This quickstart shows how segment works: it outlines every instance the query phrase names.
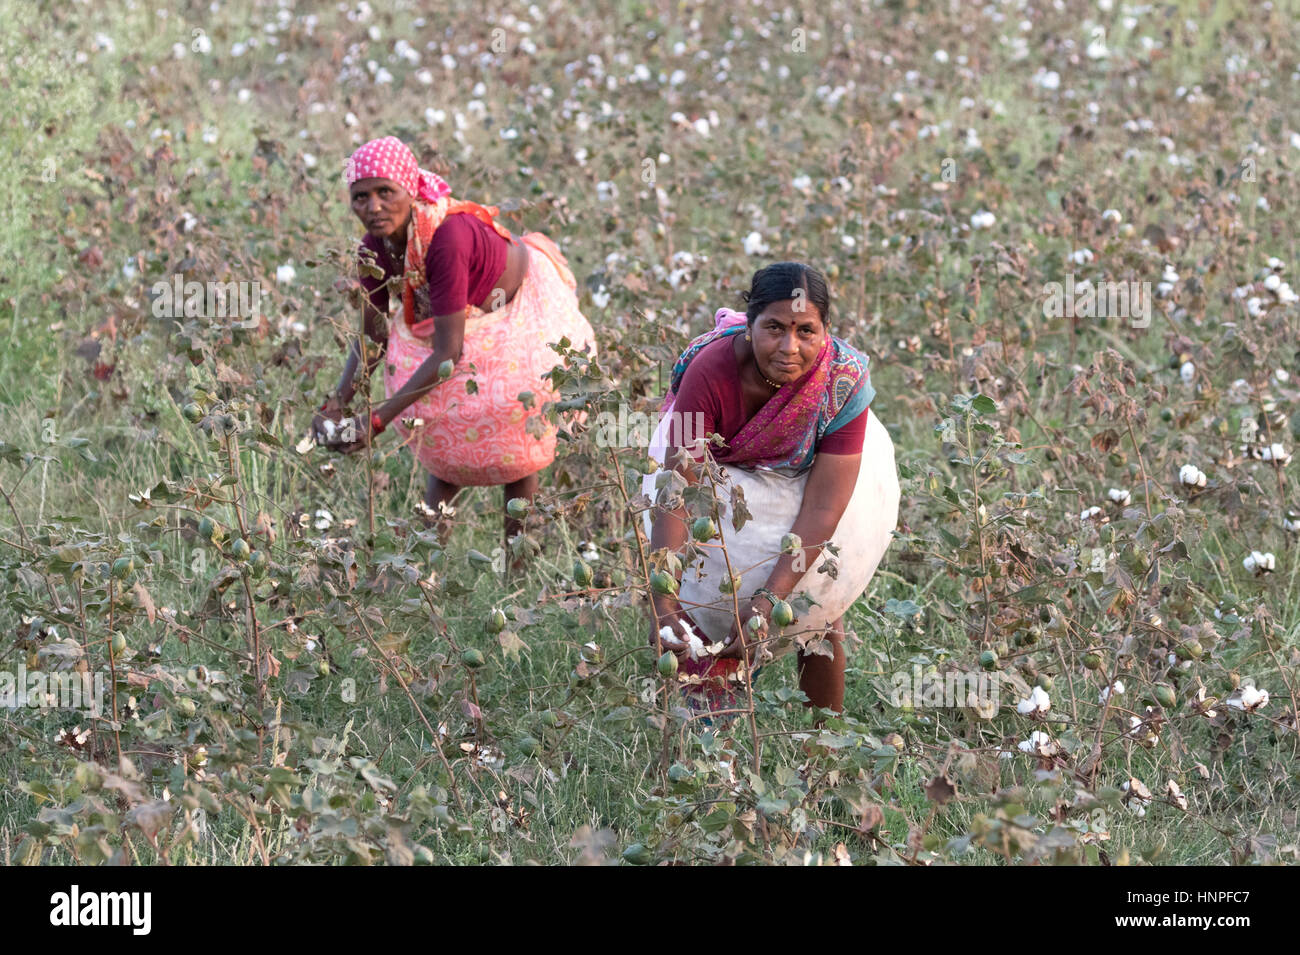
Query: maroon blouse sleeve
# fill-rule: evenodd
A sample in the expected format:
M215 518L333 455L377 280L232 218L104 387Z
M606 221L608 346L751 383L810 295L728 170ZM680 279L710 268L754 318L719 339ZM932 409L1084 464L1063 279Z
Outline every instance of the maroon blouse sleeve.
M473 237L471 217L463 214L448 215L435 231L426 254L426 274L428 279L431 311L432 316L452 315L464 309L468 303Z
M676 429L672 428L671 420L668 441L669 447L674 447L674 437L683 436L702 438L711 433L724 434L724 409L716 375L710 374L709 364L705 356L706 347L688 366L679 385L671 413L679 423Z
M869 407L863 409L860 414L842 427L822 439L817 448L818 453L850 455L860 454L863 448Z
M392 264L389 257L376 241L368 233L363 239L358 249L358 265L370 259L380 268L386 271L385 278L377 278L359 269L361 287L377 310L383 315L387 315L390 306L387 284L387 275L392 273Z

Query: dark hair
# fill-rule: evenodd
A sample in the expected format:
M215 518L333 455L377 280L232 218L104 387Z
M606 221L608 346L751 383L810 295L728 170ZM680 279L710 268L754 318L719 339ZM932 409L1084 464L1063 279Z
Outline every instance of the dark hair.
M802 289L803 297L817 308L825 328L829 328L829 321L831 305L826 278L820 271L804 263L792 262L778 262L760 269L753 274L749 291L740 293L742 300L747 304L746 313L748 323L752 324L759 314L771 303L796 299Z

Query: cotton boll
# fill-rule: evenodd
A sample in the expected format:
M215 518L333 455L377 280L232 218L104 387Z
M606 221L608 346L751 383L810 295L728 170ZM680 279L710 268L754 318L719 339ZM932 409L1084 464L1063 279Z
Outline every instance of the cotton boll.
M1195 379L1196 369L1194 363L1190 361L1185 361L1180 368L1180 377L1184 383L1190 384Z
M1128 505L1131 500L1130 492L1126 489L1114 488L1110 488L1108 492L1108 499L1122 507Z
M297 273L291 262L278 266L276 272L276 281L280 284L289 284L293 282Z
M1180 482L1189 487L1202 487L1206 486L1206 475L1193 465L1187 464L1181 468L1179 474Z
M971 215L970 220L970 224L973 229L982 229L991 228L994 224L996 220L994 214L986 210L982 209Z
M1035 686L1031 692L1030 696L1017 702L1017 712L1023 715L1035 715L1049 710L1051 705L1050 699L1047 694L1041 687Z
M1094 259L1094 254L1091 249L1086 248L1082 248L1073 251L1070 255L1070 261L1077 265L1083 265L1091 263Z
M752 256L766 255L770 250L768 246L764 241L760 232L752 231L743 239L743 249L746 254Z
M1122 215L1117 209L1109 208L1103 212L1102 216L1103 220L1115 224L1119 224L1122 220Z

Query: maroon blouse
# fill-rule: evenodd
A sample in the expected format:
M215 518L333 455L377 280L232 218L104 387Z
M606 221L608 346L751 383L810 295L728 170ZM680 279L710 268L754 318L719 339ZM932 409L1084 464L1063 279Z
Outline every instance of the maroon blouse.
M431 304L431 317L457 313L470 304L477 306L485 301L505 271L508 247L507 241L488 225L469 214L454 213L447 216L434 232L425 260ZM385 243L367 233L362 240L361 247L375 252L376 263L385 273L384 280L363 274L360 283L379 312L386 314L389 307L388 278L402 273L402 265L389 255Z

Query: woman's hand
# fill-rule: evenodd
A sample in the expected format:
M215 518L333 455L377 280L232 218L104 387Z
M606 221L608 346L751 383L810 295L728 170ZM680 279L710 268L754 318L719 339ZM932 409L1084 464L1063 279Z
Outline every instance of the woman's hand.
M648 637L651 647L673 652L681 659L686 659L689 652L689 644L686 634L695 632L693 622L675 599L656 600L655 608L658 624L653 623ZM671 634L665 634L664 629L670 630Z
M759 642L768 636L768 623L773 605L767 597L759 595L740 603L740 618L741 626L745 627L744 640L741 639L741 632L734 621L719 657L741 657L743 652L747 650L748 661L752 663L755 657ZM751 629L749 623L756 616L761 619L761 626L756 629Z
M345 424L339 435L341 443L337 446L337 450L345 454L351 454L370 446L372 435L369 419L357 414L354 418L347 419ZM353 437L351 441L346 440Z
M335 393L328 398L322 408L317 411L312 420L311 427L311 433L317 444L327 446L335 444L338 439L336 434L330 438L325 425L326 420L332 422L336 425L343 419L345 412L343 404Z

